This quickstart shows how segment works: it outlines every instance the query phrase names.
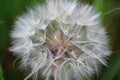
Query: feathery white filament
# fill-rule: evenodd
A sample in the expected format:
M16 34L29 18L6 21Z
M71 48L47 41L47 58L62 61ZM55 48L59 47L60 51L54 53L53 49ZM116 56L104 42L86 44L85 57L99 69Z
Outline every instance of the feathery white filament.
M10 50L14 52L17 55L21 57L22 62L22 66L28 68L26 67L30 68L31 72L25 79L26 80L32 76L32 75L36 75L36 77L40 71L44 77L45 76L45 80L50 80L52 76L53 78L54 76L54 80L68 80L72 79L79 80L77 79L82 80L83 77L88 77L92 75L93 73L98 72L99 65L102 64L106 65L106 63L105 58L110 55L110 51L109 49L107 37L104 28L101 23L100 18L100 14L95 11L92 6L80 4L77 4L77 0L46 0L46 4L42 5L44 6L39 5L34 8L35 9L30 9L26 14L18 18L18 20L15 25L15 27L11 35L14 40L13 42L13 46Z

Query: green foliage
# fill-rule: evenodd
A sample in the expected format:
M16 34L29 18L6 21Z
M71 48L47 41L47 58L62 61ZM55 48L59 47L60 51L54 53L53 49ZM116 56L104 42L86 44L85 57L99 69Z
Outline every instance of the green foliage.
M101 80L113 80L115 75L116 75L116 74L120 67L120 51L116 53L115 52L111 59L109 65L108 69L107 67L104 73L103 77L101 77Z
M96 9L97 10L103 13L105 8L105 0L94 0L93 4Z
M0 80L4 80L3 76L3 72L0 64Z

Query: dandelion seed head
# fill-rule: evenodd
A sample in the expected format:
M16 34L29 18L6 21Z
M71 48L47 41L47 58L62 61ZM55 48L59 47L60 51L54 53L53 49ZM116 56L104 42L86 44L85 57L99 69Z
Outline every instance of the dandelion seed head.
M81 80L85 77L89 78L92 74L97 73L99 72L99 68L100 64L106 65L106 57L110 55L110 53L107 36L104 28L101 23L100 18L100 14L96 12L92 6L80 4L77 4L77 0L46 0L46 3L43 5L38 5L33 9L31 9L17 20L15 26L14 30L12 31L11 36L13 39L13 45L10 50L12 51L21 58L21 64L22 68L29 68L30 70L30 74L24 79L26 80L32 76L34 75L37 77L33 79L37 79L37 78L40 72L43 76L44 76L46 80L50 80L52 76L55 80L69 80L73 79L77 80Z

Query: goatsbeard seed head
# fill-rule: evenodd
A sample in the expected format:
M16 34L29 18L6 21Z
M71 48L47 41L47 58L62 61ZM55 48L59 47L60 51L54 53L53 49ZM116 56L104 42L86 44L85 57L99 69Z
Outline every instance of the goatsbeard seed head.
M37 79L39 73L40 73L44 76L46 80L50 80L52 76L55 80L69 80L73 79L78 80L83 80L83 78L89 78L92 74L100 72L99 71L100 64L102 64L106 65L106 61L105 58L110 55L110 50L109 50L107 37L103 26L101 24L100 18L100 14L95 11L91 6L87 5L83 5L77 4L77 0L46 0L45 4L41 6L39 5L34 8L35 9L30 9L26 14L18 18L16 22L15 27L11 35L14 41L13 40L13 45L10 50L12 51L21 58L21 67L27 68L30 69L30 74L24 79L26 80L32 76L33 75L35 75L33 80Z

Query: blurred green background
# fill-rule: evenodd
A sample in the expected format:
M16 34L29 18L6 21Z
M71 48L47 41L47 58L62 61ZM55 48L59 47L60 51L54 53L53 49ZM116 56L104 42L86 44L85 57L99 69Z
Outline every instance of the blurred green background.
M10 33L14 26L14 23L18 16L22 15L27 9L33 6L37 3L42 3L45 1L43 0L0 0L0 80L23 80L25 77L26 76L26 72L19 69L18 68L18 64L16 63L14 67L13 64L14 60L15 62L16 57L12 55L12 54L8 49L11 45ZM108 65L107 67L103 66L98 76L93 76L91 80L120 80L120 8L120 0L80 0L86 3L88 3L94 6L96 9L97 10L102 13L101 19L103 20L103 24L107 27L105 27L109 37L110 41L111 48L112 52L112 54L108 60Z

